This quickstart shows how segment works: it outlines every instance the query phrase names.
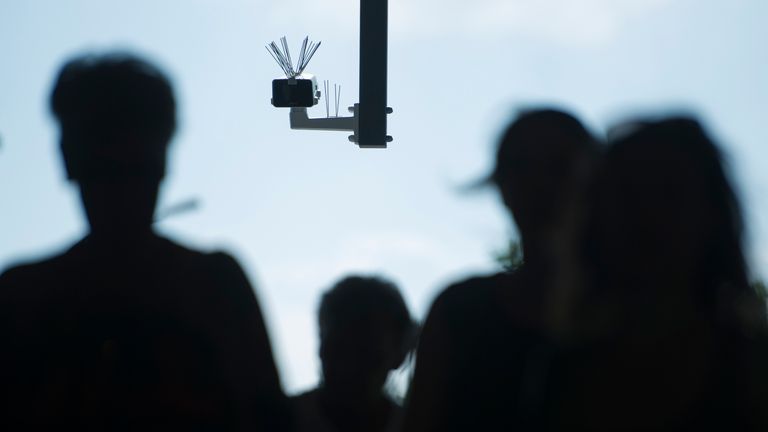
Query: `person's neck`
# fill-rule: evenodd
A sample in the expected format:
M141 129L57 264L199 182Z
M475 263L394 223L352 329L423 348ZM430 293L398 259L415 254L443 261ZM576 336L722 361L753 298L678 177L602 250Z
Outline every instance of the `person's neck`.
M157 236L151 226L147 227L139 227L128 229L121 229L112 227L96 229L92 228L87 237L89 241L95 244L106 244L112 247L131 247L144 244Z

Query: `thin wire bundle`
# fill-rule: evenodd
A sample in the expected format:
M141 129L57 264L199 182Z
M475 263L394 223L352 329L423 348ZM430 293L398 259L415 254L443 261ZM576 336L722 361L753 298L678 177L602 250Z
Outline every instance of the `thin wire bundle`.
M330 84L329 80L324 80L324 93L323 93L325 101L326 109L326 117L330 117L330 113L329 98L328 99L329 91L329 84Z
M339 117L339 110L341 98L341 85L333 84L334 88L334 101L335 117ZM329 94L330 86L330 81L325 79L323 83L324 87L324 91L326 110L326 117L330 117L330 92Z
M303 41L299 55L298 63L294 67L286 37L284 35L280 40L282 46L278 46L274 41L266 46L267 50L283 71L288 78L293 78L303 73L312 58L322 42L309 42L308 35Z

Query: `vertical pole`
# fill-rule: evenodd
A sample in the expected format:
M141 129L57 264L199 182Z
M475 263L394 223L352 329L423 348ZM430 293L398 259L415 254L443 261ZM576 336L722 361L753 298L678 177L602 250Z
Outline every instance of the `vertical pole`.
M387 128L386 124L387 110L387 55L388 23L388 0L360 0L360 76L359 129L358 144L360 148L387 148Z

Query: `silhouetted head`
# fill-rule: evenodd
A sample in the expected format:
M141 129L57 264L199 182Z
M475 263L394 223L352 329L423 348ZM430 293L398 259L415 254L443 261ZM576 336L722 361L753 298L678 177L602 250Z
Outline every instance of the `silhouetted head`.
M322 363L324 389L334 397L345 400L367 400L380 394L390 371L398 368L403 362L411 346L415 326L400 292L393 283L377 277L350 276L340 281L323 295L319 308L320 356Z
M578 120L565 112L549 109L525 111L511 123L502 136L496 156L496 164L491 179L498 187L505 203L511 212L524 240L536 237L543 232L551 231L552 225L557 222L568 203L568 196L574 189L573 182L586 171L597 152L596 141Z
M689 118L670 118L659 121L637 122L627 128L629 132L618 138L608 151L603 166L595 180L588 228L585 233L586 257L598 290L615 290L643 286L643 290L629 295L645 299L632 302L638 305L644 301L654 302L673 296L692 299L698 307L708 312L732 315L740 299L751 296L742 246L743 221L738 200L726 176L718 148L696 120Z
M160 182L165 172L167 148L175 129L175 101L169 80L156 68L147 62L131 55L108 54L101 56L81 56L67 62L58 75L51 98L51 108L60 126L60 144L68 178L78 183L92 231L126 233L150 228Z

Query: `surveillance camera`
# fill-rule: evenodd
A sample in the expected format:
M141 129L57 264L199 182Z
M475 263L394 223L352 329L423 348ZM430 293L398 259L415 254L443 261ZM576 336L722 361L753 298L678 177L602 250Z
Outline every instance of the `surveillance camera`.
M272 105L276 107L312 107L318 103L320 95L316 79L312 74L302 74L288 78L280 78L272 80Z

